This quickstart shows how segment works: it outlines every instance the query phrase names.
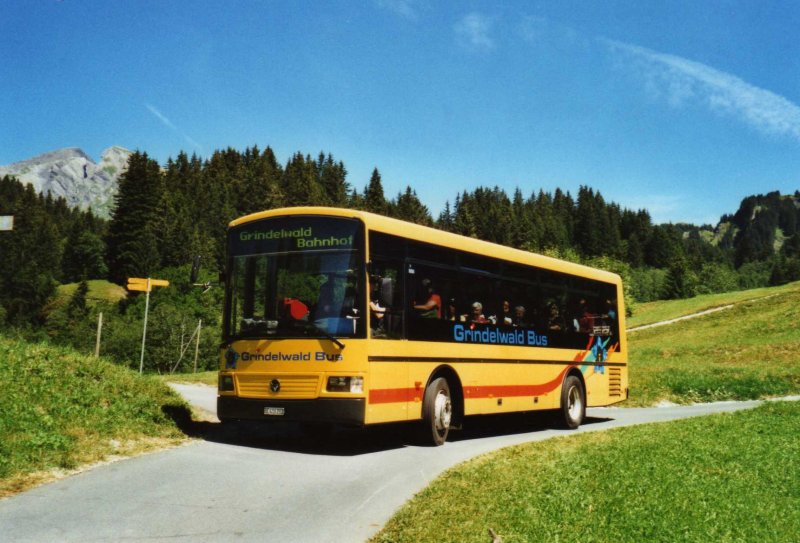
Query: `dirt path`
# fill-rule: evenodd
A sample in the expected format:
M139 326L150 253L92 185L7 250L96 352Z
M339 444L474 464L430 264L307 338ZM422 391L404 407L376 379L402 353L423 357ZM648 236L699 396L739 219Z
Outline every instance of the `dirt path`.
M728 304L728 305L712 308L696 313L654 323L633 327L626 330L628 333L641 330L675 323L681 321L699 317L716 312L733 308L735 304Z

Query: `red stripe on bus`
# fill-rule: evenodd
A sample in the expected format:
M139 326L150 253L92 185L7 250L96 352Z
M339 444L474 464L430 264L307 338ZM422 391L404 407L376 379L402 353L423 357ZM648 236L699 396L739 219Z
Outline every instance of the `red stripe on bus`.
M390 403L407 402L414 401L416 399L421 400L421 390L416 388L395 388L391 389L372 389L369 393L369 402L372 404Z
M571 366L566 368L556 377L547 383L532 385L506 385L484 386L468 386L463 389L465 398L474 399L500 397L539 396L551 392L560 386L566 373ZM392 389L371 389L369 395L369 402L373 404L421 401L422 397L422 390L417 388L394 388Z
M482 398L501 397L538 396L551 392L560 386L563 381L564 376L569 369L567 366L559 375L549 382L541 384L531 385L509 385L479 386L465 387L464 392L465 398L476 399Z

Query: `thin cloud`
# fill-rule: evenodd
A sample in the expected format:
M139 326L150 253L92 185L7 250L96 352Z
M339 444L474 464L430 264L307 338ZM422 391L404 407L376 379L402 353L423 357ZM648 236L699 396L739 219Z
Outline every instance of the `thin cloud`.
M523 16L517 24L517 32L522 40L531 44L536 44L542 42L551 42L567 44L581 44L585 41L579 33L571 27L555 22L543 17L535 16Z
M157 109L153 106L149 104L145 104L146 108L157 118L166 126L171 129L177 131L177 127L165 116Z
M417 20L418 16L414 0L376 0L377 6L408 20L413 21Z
M635 65L641 70L649 90L665 97L672 106L680 107L691 101L703 103L713 111L729 115L768 135L789 137L800 142L800 107L784 97L746 82L740 78L695 61L673 55L661 53L642 47L621 42L603 39L604 43L615 53L637 61Z
M144 103L145 107L159 120L166 126L181 136L193 147L198 149L202 149L202 145L201 145L181 130L156 108L150 104Z
M492 50L495 45L494 41L490 35L494 23L493 18L474 12L465 16L455 24L454 30L458 38L469 47L484 50Z

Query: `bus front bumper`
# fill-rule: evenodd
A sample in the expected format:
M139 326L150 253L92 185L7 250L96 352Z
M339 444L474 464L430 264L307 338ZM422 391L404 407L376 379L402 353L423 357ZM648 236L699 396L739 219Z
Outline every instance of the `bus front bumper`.
M336 423L350 425L363 426L365 418L365 400L361 398L349 398L335 399L325 398L309 400L274 400L241 398L233 396L217 396L217 416L222 421L237 420L283 421Z

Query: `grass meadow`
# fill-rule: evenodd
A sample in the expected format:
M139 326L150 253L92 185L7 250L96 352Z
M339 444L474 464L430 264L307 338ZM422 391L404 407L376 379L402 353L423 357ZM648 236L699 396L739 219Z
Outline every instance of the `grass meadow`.
M663 401L682 403L753 399L800 393L800 283L769 290L760 289L763 297L747 296L732 308L664 326L629 333L630 397L627 406L653 405Z
M648 541L715 542L795 542L800 531L800 425L800 402L771 402L754 409L674 422L630 427L516 446L473 459L448 471L401 508L380 533L373 538L373 543L428 542L491 542L488 532L491 528L505 542L636 542Z
M87 357L67 348L23 341L0 336L0 470L0 497L16 492L82 466L117 456L127 456L180 443L187 439L175 422L190 418L189 406L157 378L140 376L134 372L100 358Z
M779 287L771 287L697 296L687 299L665 300L636 304L634 316L627 318L627 327L631 328L668 320L675 318L746 301L765 300L775 296L794 291L800 290L800 283L793 283Z
M124 287L115 284L105 280L90 280L86 282L89 288L87 295L87 302L97 301L116 302L126 297L127 293ZM59 286L56 295L56 304L60 304L65 303L73 296L77 289L79 283L70 283Z

